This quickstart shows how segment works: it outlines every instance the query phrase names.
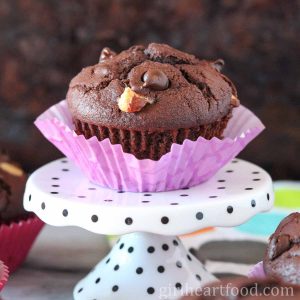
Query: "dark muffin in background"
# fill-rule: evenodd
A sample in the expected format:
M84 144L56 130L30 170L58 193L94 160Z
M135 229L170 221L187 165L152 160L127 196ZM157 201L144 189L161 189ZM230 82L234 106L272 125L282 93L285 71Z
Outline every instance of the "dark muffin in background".
M264 260L264 269L267 275L271 277L291 284L295 284L300 285L300 213L292 213L282 221L276 230L274 234L270 237L270 241L268 246Z
M157 44L151 43L148 47L134 46L127 50L117 54L107 48L102 51L99 64L85 68L71 81L67 97L68 105L73 118L77 134L83 134L87 139L95 136L101 141L109 137L112 144L121 144L124 152L133 154L136 158L158 160L165 154L169 152L173 143L182 144L185 139L196 140L201 136L206 139L210 139L214 137L221 138L224 130L232 114L232 109L239 105L235 87L229 79L220 73L224 62L220 60L213 62L198 59L194 56L180 51L164 44Z
M227 279L220 282L216 282L205 287L196 294L198 295L184 297L180 300L242 300L253 299L257 300L270 299L268 300L275 299L279 300L294 299L300 299L300 287L298 286L288 285L272 279L268 279L242 278L237 278L233 279Z
M0 223L8 223L12 220L15 221L22 218L25 218L30 214L24 210L23 205L23 198L27 176L17 163L11 161L9 157L5 153L0 153Z

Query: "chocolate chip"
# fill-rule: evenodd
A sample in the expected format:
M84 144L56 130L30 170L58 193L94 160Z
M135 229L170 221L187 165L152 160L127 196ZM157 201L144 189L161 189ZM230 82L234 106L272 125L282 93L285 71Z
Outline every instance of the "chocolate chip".
M143 86L144 87L159 91L167 89L169 85L169 80L165 73L159 70L154 69L150 69L144 74L142 79L144 83Z
M224 60L222 59L217 59L216 61L212 62L212 64L213 68L217 70L219 72L221 72L225 64Z
M110 59L116 55L116 52L115 52L109 48L107 47L105 47L101 52L99 60L99 62L102 62L107 60Z
M290 249L292 245L289 235L284 234L277 237L273 237L272 242L271 240L271 245L269 249L269 256L270 260L273 260L278 257L282 255L282 254Z

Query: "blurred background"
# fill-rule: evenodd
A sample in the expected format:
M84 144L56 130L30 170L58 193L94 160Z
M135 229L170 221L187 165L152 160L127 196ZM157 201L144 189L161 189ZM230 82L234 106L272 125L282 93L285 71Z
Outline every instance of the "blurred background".
M49 107L65 97L70 79L85 66L97 63L102 48L107 46L117 51L127 48L133 44L146 44L150 42L163 42L206 59L224 58L226 65L224 71L236 84L242 104L253 110L262 120L268 129L239 156L261 165L269 171L275 179L300 179L300 37L300 1L294 0L153 0L149 1L137 0L0 0L0 148L5 148L29 171L61 155L50 143L46 141L34 126L33 122L37 116Z

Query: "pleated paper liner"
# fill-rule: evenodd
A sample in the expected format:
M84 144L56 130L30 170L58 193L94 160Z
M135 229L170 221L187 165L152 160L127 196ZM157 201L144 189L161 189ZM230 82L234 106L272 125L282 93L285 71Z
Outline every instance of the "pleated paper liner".
M263 266L263 262L260 262L254 266L250 271L248 275L248 277L253 278L265 279L266 277L266 276Z
M3 289L8 280L9 276L9 271L7 266L1 261L0 262L0 292Z
M44 224L40 219L35 216L31 216L23 220L12 222L8 225L4 224L0 225L0 259L9 269L10 273L13 273L23 263L27 256L29 251L38 235Z
M251 111L242 106L233 110L233 115L225 130L223 139L213 138L209 140L200 137L195 141L186 139L182 145L173 144L169 153L165 154L157 161L146 159L139 160L133 154L124 153L120 144L112 145L109 139L99 141L95 136L87 139L82 135L76 134L72 120L65 100L53 106L36 119L35 124L47 139L59 149L62 153L79 166L91 181L101 186L117 190L137 192L156 192L180 189L197 185L213 176L216 172L242 151L265 127Z

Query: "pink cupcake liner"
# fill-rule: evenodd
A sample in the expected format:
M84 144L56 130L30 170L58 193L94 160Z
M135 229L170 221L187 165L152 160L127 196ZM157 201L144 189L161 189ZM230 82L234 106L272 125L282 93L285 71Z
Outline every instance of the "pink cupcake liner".
M71 115L68 110L66 101L62 101L49 109L36 119L35 124L46 138L53 144L66 156L77 164L92 182L112 189L135 192L155 192L173 190L197 185L202 182L207 180L245 148L248 143L252 140L264 129L264 124L250 111L242 106L233 110L233 114L224 133L224 139L214 138L210 140L199 137L197 141L185 140L182 145L173 144L170 152L166 154L157 162L149 159L139 160L131 154L123 152L121 145L112 145L108 138L100 142L95 136L89 139L75 133Z
M266 277L266 276L263 266L263 262L260 262L254 266L250 271L248 274L248 277L253 278L265 279Z
M8 280L9 276L9 271L7 266L1 261L0 262L0 292L3 289Z
M0 227L0 259L9 269L12 274L18 267L24 262L33 243L42 228L44 224L39 218L35 217L30 217L30 218L16 222L12 222L10 225L2 224Z

